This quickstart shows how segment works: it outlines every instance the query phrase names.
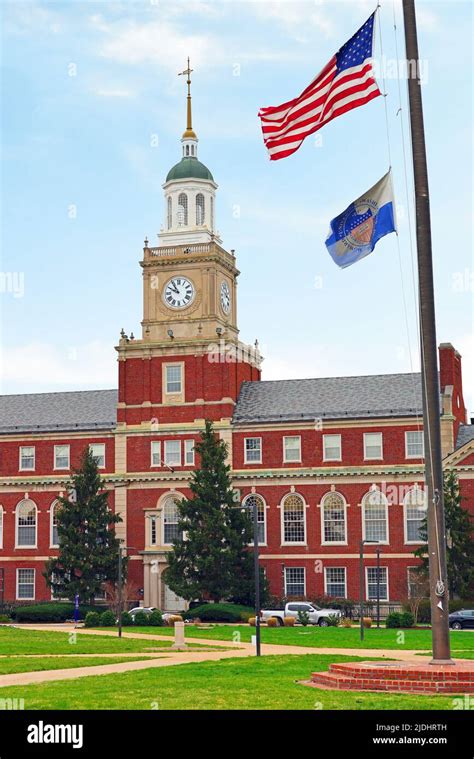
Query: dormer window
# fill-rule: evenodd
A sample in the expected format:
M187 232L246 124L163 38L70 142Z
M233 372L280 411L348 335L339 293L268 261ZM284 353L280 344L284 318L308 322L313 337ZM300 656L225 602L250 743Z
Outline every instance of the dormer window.
M178 198L178 226L188 226L188 201L186 193L181 193Z

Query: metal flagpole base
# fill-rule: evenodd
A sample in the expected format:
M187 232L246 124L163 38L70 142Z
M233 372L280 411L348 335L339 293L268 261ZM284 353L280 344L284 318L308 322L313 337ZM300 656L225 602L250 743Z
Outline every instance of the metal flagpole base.
M428 663L431 665L453 665L453 666L457 663L452 659L433 659Z

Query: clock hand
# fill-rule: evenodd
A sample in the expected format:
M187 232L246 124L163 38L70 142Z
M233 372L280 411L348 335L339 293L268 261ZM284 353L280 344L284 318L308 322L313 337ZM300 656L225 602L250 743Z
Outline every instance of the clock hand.
M172 287L172 288L176 294L179 294L179 290L173 282Z

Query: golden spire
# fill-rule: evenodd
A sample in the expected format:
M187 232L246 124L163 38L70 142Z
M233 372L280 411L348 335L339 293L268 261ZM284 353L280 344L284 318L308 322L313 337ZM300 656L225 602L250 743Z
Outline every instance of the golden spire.
M191 74L193 71L190 67L190 60L188 56L187 63L187 69L186 69L177 75L187 75L187 84L188 88L187 101L187 126L185 131L183 134L183 138L198 139L192 127L192 120L191 97Z

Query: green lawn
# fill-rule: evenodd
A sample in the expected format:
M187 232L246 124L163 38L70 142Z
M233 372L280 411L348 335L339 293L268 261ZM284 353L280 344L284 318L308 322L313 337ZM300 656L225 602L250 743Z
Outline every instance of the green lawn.
M57 632L41 631L24 628L2 627L0 629L0 654L62 654L119 653L142 653L153 652L158 649L171 646L172 642L143 640L117 637L92 635L70 632Z
M371 628L365 631L363 643L360 639L360 628L321 628L316 626L285 628L286 627L268 628L262 625L261 632L262 643L319 647L324 648L345 648L402 649L431 650L432 642L430 629L401 630L380 628ZM209 629L202 629L193 625L186 625L185 632L187 638L198 638L233 641L239 636L242 642L251 642L251 636L255 634L255 628L245 625L216 625ZM453 650L474 652L474 634L462 631L451 631L451 643ZM169 627L152 628L148 627L132 627L133 632L150 634L150 630L154 629L157 635L173 635L173 629Z
M120 657L73 657L69 656L63 657L49 657L39 658L24 656L18 657L9 657L4 659L0 658L0 675L28 672L82 667L89 666L96 666L104 664L117 664L117 663L150 659L150 657L144 656ZM3 692L0 688L0 697Z
M229 709L336 710L369 710L392 709L419 710L453 709L453 698L444 696L419 696L400 694L356 693L321 690L300 685L295 681L309 679L311 671L325 671L333 661L353 661L355 657L314 655L286 655L244 659L234 659L196 664L185 664L136 672L80 678L74 681L74 687L67 681L1 688L0 698L24 698L26 710L46 709L91 710L123 709L198 710L202 709L221 710Z

